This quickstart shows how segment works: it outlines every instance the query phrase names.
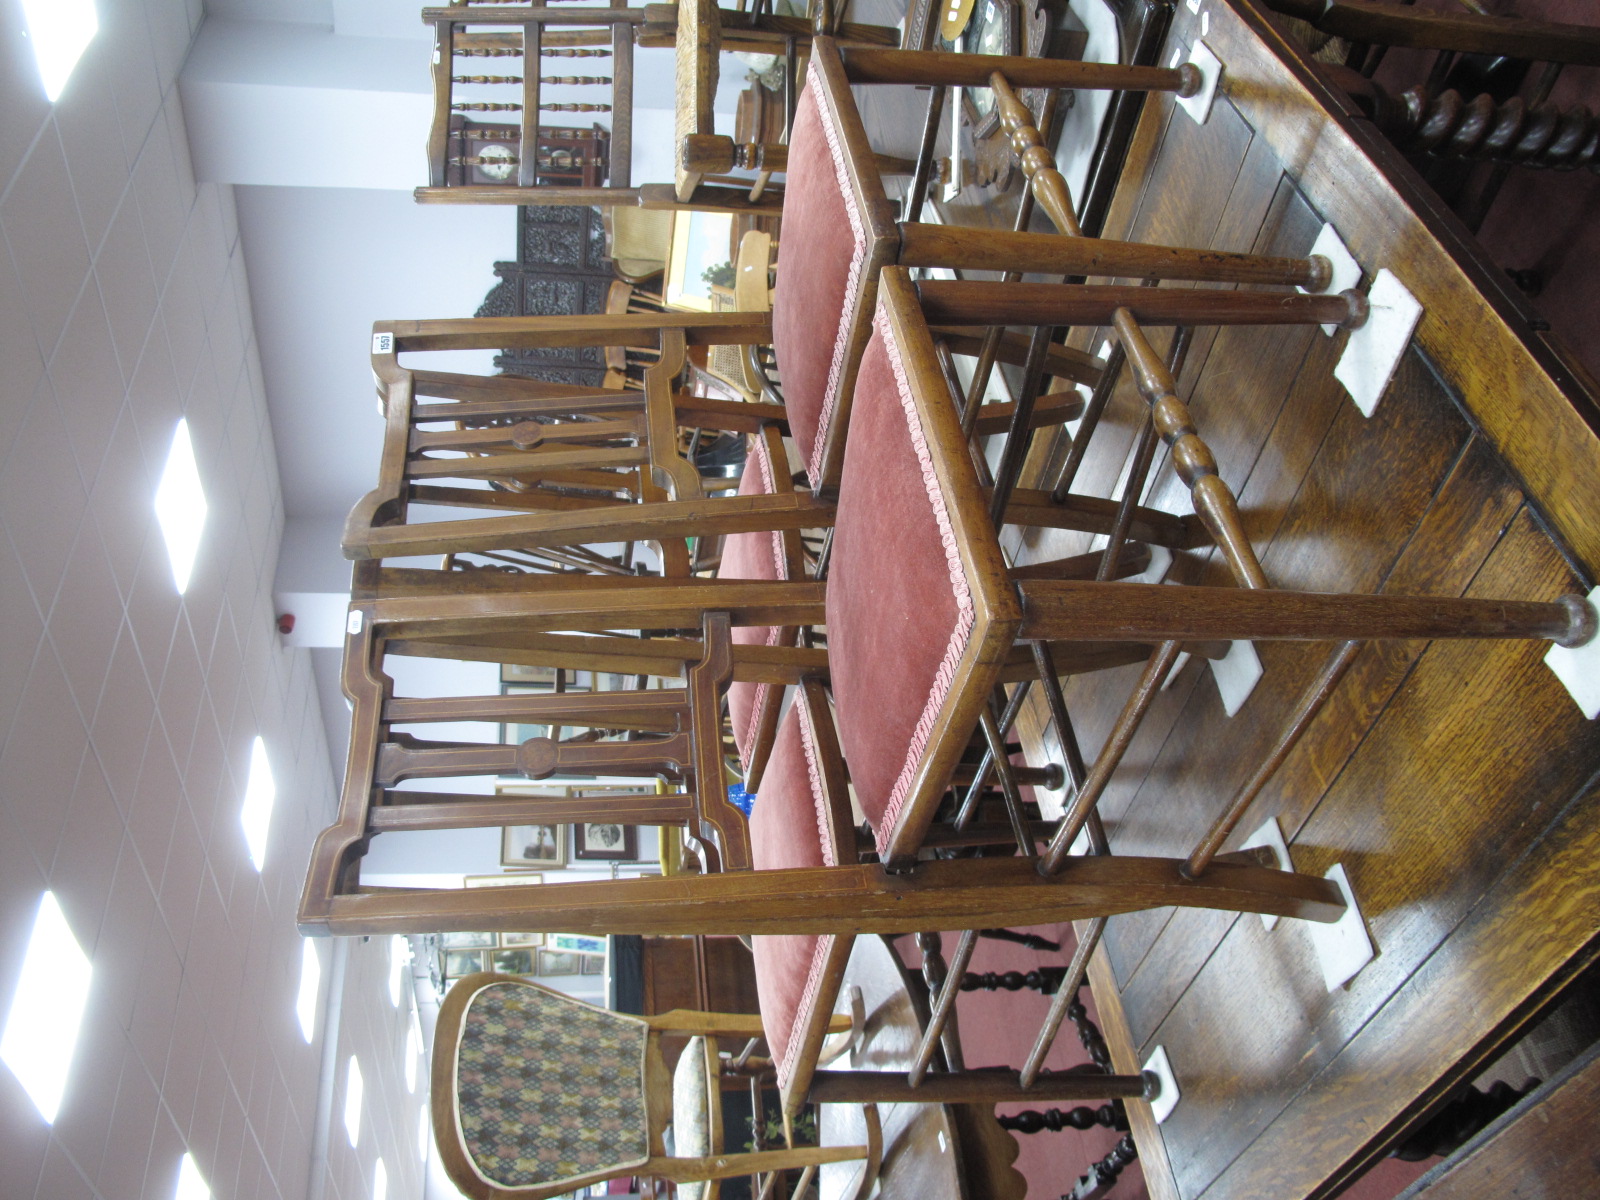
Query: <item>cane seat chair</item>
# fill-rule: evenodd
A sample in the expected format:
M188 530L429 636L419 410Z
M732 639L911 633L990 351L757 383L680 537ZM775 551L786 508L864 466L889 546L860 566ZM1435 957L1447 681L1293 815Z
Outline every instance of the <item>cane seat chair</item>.
M700 1042L697 1055L681 1055L678 1080L669 1072L659 1043L663 1034L760 1035L759 1021L749 1017L679 1010L644 1018L598 1008L524 979L480 972L457 981L441 1005L432 1064L432 1114L435 1137L446 1172L462 1193L477 1200L539 1200L619 1177L646 1175L674 1181L682 1194L715 1198L717 1180L739 1175L863 1159L861 1196L874 1180L882 1150L875 1112L869 1114L867 1145L727 1153L720 1138L720 1092L705 1076L714 1066L714 1043ZM667 1126L674 1131L674 1152L665 1152Z

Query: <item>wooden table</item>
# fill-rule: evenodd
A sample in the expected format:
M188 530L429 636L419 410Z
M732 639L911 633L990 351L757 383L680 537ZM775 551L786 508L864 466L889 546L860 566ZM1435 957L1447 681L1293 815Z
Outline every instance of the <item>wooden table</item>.
M1141 1103L1128 1104L1151 1194L1158 1197L1327 1196L1357 1175L1459 1082L1471 1077L1600 951L1600 736L1542 664L1542 646L1465 644L1366 647L1323 715L1241 825L1241 833L1276 815L1302 872L1345 864L1379 953L1346 988L1327 993L1303 927L1217 913L1163 910L1114 918L1090 976L1119 1071L1134 1070L1158 1044L1169 1051L1184 1097L1159 1128ZM1594 405L1575 370L1452 220L1435 215L1421 184L1370 130L1300 67L1246 0L1205 0L1199 13L1177 4L1170 47L1205 38L1227 69L1212 117L1200 127L1163 97L1147 103L1106 235L1272 253L1306 253L1326 217L1367 272L1389 267L1425 306L1415 339L1374 417L1362 418L1331 374L1342 340L1315 331L1198 330L1180 384L1226 477L1240 494L1251 537L1275 586L1321 591L1388 590L1546 598L1591 588L1600 562L1600 449ZM1258 646L1265 674L1238 716L1227 718L1208 670L1191 662L1162 694L1100 807L1119 853L1172 853L1192 843L1269 744L1284 710L1326 655L1325 647ZM1125 387L1078 488L1109 495L1132 443L1143 404ZM1103 676L1066 693L1087 754L1098 748L1127 688ZM1215 562L1181 554L1173 579L1224 584ZM1184 490L1163 467L1146 502L1186 512ZM1026 555L1044 559L1086 548L1067 539L1039 538Z
M1013 1139L993 1120L992 1113L970 1106L931 1104L879 1105L883 1129L884 1157L876 1200L967 1200L1021 1200L1026 1184L1011 1165L1018 1151ZM866 935L857 939L839 994L848 999L852 988L860 988L867 1016L865 1042L850 1055L850 1069L904 1072L911 1066L921 1029L907 978L896 955L884 939ZM865 1141L865 1127L859 1105L820 1105L818 1126L821 1145L858 1145ZM847 1195L860 1165L843 1162L822 1167L819 1194L825 1200Z

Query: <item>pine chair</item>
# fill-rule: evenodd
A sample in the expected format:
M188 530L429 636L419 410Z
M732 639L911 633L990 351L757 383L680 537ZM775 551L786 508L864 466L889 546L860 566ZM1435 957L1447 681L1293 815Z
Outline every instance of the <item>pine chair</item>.
M646 1175L673 1181L682 1195L714 1200L719 1179L858 1159L865 1160L853 1198L864 1196L876 1178L882 1147L876 1111L869 1107L867 1145L728 1153L722 1143L715 1035L760 1035L757 1018L680 1010L645 1018L603 1010L526 980L483 972L462 978L448 993L440 1009L432 1065L432 1113L436 1143L447 1173L462 1193L477 1200L539 1200L619 1177ZM663 1034L697 1034L673 1074L667 1068L660 1043ZM665 1153L665 1134L670 1123L675 1152Z

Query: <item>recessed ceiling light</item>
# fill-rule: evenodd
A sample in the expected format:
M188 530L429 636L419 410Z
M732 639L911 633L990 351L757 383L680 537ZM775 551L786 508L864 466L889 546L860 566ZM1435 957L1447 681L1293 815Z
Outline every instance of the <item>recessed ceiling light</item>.
M211 1200L211 1192L190 1153L185 1153L181 1160L176 1188L174 1194L174 1200Z
M372 1200L386 1200L387 1184L386 1170L383 1160L380 1158L375 1161L373 1177Z
M304 1039L308 1044L313 1040L316 1023L317 1005L320 989L320 959L315 942L310 939L303 939L301 975L296 1003L296 1013Z
M0 1044L0 1058L11 1069L47 1123L52 1123L59 1111L90 986L93 971L52 892L46 891L41 900Z
M175 583L180 594L186 590L197 554L207 514L207 506L186 421L179 420L155 497L155 511L167 548Z
M416 1018L413 1012L413 1018L408 1024L405 1053L404 1077L408 1091L415 1093L418 1069L418 1062L421 1051L421 1041Z
M271 817L275 800L275 786L263 739L258 736L253 740L249 773L240 817L250 857L258 872L263 869Z
M363 1082L360 1069L355 1057L351 1056L348 1062L346 1092L343 1113L343 1118L350 1144L353 1148L358 1144L360 1131L363 1094Z
M47 98L53 104L64 89L79 59L98 31L98 18L93 0L21 0L28 27L28 34Z
M390 951L389 992L392 1005L399 1007L402 994L402 987L411 955L409 943L404 936L396 935L391 938Z

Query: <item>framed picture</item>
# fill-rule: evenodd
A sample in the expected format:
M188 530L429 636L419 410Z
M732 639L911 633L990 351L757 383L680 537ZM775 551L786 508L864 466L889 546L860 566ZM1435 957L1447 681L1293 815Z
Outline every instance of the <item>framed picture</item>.
M604 955L607 951L607 940L606 936L583 935L564 933L553 933L548 935L547 944L552 951L565 951L581 953L588 955Z
M500 727L502 744L520 746L523 742L536 738L556 738L558 728L547 724L519 723L502 723Z
M447 950L462 949L478 949L493 948L496 944L496 935L488 932L455 932L442 934L442 944Z
M445 955L445 973L447 978L457 978L487 969L485 962L485 950L446 950Z
M560 867L566 865L565 831L562 825L516 825L503 827L502 838L501 865L509 867Z
M530 690L550 690L554 688L558 669L554 667L534 666L519 664L501 664L501 678L502 684L517 684L530 685Z
M575 975L580 973L582 955L568 952L539 949L537 953L538 959L538 974L542 976L554 976Z
M542 884L544 876L542 872L512 872L490 875L469 875L464 877L464 886L468 888L502 886L522 886Z
M532 949L498 949L490 953L493 969L499 973L511 975L530 975L534 973L536 951Z
M593 955L584 955L581 961L580 973L584 975L604 975L605 961L602 957Z
M636 826L598 822L574 825L573 855L575 859L631 862L638 860L638 842Z
M732 215L681 210L674 212L664 282L664 299L667 307L695 311L713 311L716 307L714 288L731 293L734 277L732 247Z
M542 933L510 933L502 932L499 936L499 945L503 948L537 947L544 944L546 935Z

